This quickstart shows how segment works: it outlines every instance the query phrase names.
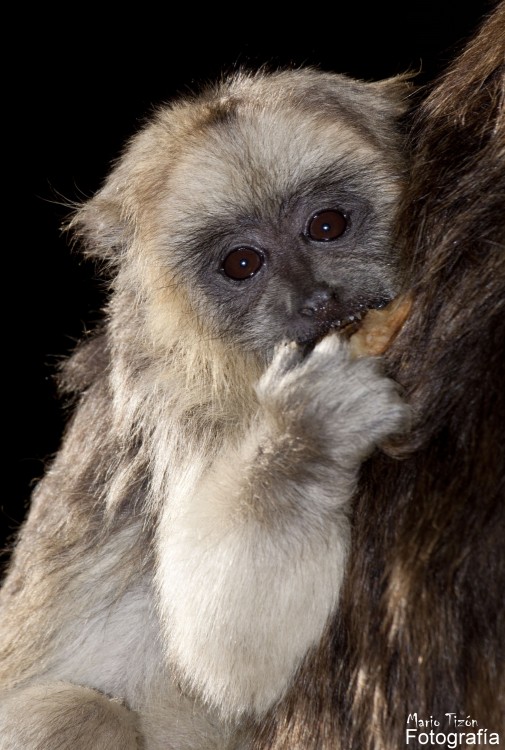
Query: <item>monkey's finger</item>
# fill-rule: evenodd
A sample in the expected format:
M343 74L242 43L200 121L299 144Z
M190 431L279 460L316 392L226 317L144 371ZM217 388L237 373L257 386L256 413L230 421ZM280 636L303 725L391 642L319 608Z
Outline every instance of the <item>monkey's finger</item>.
M277 375L281 375L296 367L303 359L304 355L304 351L302 347L294 341L281 343L276 349L271 365L271 368L275 370Z

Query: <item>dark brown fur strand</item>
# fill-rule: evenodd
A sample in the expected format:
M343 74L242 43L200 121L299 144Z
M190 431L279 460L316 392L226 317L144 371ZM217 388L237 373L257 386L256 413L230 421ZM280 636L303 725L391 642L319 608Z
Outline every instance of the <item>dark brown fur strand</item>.
M393 452L404 459L376 457L365 466L353 516L353 550L339 616L318 652L308 659L289 697L267 721L254 747L331 750L393 750L404 747L408 715L416 712L420 718L440 720L440 731L447 731L446 712L478 720L478 727L505 735L505 567L503 547L505 536L505 453L503 435L505 420L505 87L505 4L498 5L473 41L436 86L416 113L413 131L415 153L412 180L399 224L409 288L415 291L411 317L387 356L389 367L406 390L419 418L408 439L394 446Z

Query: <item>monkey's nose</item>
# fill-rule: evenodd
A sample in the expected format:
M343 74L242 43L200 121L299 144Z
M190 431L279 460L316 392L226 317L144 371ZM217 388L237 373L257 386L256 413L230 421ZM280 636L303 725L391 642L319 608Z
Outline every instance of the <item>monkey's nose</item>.
M302 303L299 309L299 314L306 317L315 318L319 320L325 320L332 317L337 305L336 296L335 292L331 289L326 287L313 290Z

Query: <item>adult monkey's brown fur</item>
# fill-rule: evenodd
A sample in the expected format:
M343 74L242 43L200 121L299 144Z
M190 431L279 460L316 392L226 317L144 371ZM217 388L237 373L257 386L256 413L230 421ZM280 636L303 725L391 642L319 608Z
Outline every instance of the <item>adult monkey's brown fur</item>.
M439 732L472 730L447 724L446 712L477 720L478 727L505 736L505 457L504 438L505 416L505 5L501 3L420 107L413 130L415 153L412 182L400 226L414 298L410 319L387 355L390 368L407 389L420 417L416 430L396 449L406 454L403 463L375 457L365 469L354 515L352 558L342 603L332 632L300 676L289 698L274 714L255 748L319 750L392 750L405 747L409 713L440 721Z

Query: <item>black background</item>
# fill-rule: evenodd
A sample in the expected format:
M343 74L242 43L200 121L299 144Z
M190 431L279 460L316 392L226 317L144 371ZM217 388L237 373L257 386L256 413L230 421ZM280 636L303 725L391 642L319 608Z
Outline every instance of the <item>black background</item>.
M60 228L71 202L81 200L97 190L121 147L155 105L238 66L310 64L373 81L411 69L419 70L418 83L427 85L453 59L493 5L488 2L442 0L438 3L404 2L402 7L374 2L372 12L362 3L325 8L317 5L279 10L273 22L274 7L262 10L245 7L205 18L194 6L180 7L178 19L170 18L170 6L127 19L127 24L104 18L98 10L74 9L72 18L43 15L22 17L22 9L5 33L11 50L4 68L4 230L4 405L7 485L0 499L0 545L15 530L27 507L31 488L60 441L64 418L55 390L53 377L57 361L71 349L83 330L99 318L102 298L94 268L72 251Z

